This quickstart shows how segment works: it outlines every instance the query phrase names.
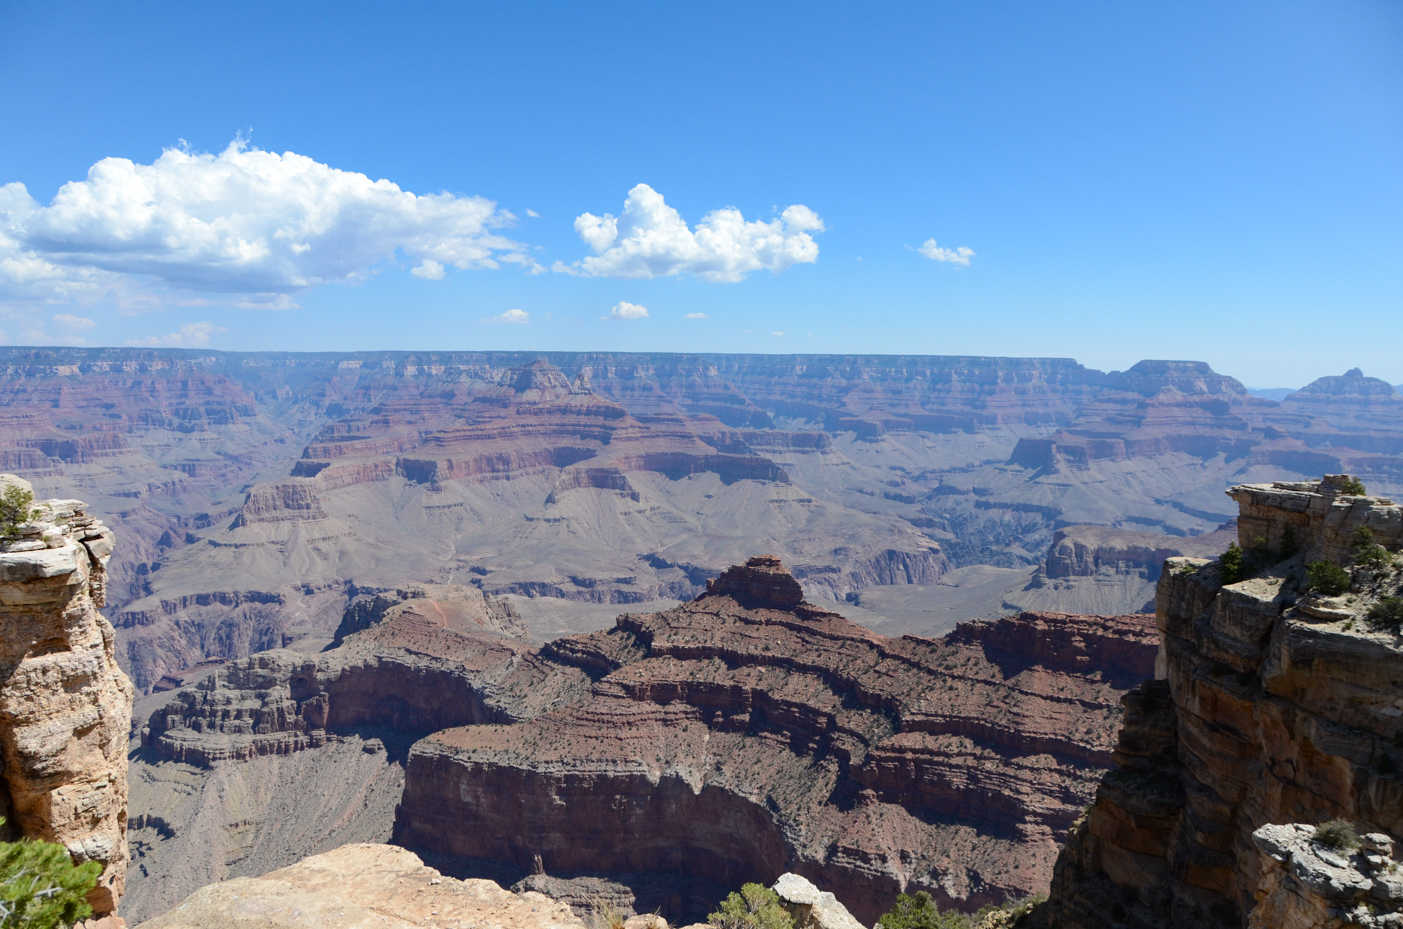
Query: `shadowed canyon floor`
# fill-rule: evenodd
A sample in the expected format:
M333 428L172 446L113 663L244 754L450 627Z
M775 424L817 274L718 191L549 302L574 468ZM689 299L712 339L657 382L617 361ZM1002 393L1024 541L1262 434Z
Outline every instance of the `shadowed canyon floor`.
M1023 608L1116 612L1142 607L1155 580L1125 541L1126 557L1091 559L1058 576L1049 561L1057 532L1083 525L1185 538L1212 532L1231 516L1220 494L1230 483L1349 469L1383 492L1403 489L1403 400L1385 383L1356 373L1322 380L1278 403L1252 397L1235 381L1194 362L1142 362L1125 372L1102 373L1068 360L893 356L434 353L244 354L177 350L0 348L0 467L32 480L42 496L82 497L124 540L108 585L121 661L143 692L169 673L278 646L291 628L332 630L352 597L410 582L476 585L488 593L612 605L688 600L723 568L759 548L781 554L815 600L850 603L855 615L883 628L933 633L957 619ZM582 628L583 621L521 611L538 639ZM945 584L950 570L981 567L1022 573L967 576ZM924 587L932 597L915 607L904 586Z
M700 598L658 613L623 613L612 628L531 646L513 609L473 588L423 585L356 601L343 617L338 646L322 652L274 650L194 674L190 684L150 697L132 764L133 866L124 910L139 920L161 912L209 881L260 873L352 839L395 841L423 852L442 870L548 890L564 899L603 893L632 911L660 908L672 919L702 915L720 889L794 870L833 892L869 923L901 889L927 889L945 903L967 908L1045 888L1059 841L1108 767L1123 693L1151 672L1155 647L1151 617L1026 614L962 626L942 639L887 638L804 600L800 583L775 559L765 556L719 575Z

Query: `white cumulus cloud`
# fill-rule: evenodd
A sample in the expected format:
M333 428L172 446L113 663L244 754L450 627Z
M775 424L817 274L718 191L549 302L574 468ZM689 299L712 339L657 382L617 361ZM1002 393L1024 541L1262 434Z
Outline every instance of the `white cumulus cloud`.
M649 313L645 306L621 301L611 308L609 314L600 319L621 320L629 320L647 318Z
M970 259L976 255L972 249L963 246L951 249L938 246L935 239L930 238L916 250L922 255L937 262L950 263L967 268L970 264Z
M115 286L131 286L133 274L152 284L189 291L250 295L286 295L329 283L352 283L367 279L381 262L400 254L419 264L411 272L422 278L441 279L445 268L495 268L506 262L537 268L525 246L498 233L515 219L486 198L445 193L416 195L389 181L335 168L290 151L281 155L252 148L240 138L216 155L168 148L150 165L113 157L94 163L84 180L65 183L48 206L40 205L20 182L0 186L0 302L44 302L100 295Z
M512 308L499 315L483 319L482 322L493 324L526 324L529 320L529 313L518 308Z
M208 346L212 334L228 331L223 327L215 326L211 321L184 324L178 331L166 335L141 339L127 340L127 344L133 346L158 347L173 347L196 348Z
M583 213L575 220L574 229L595 254L568 265L557 261L553 270L593 277L649 278L687 273L715 282L740 282L748 272L760 270L779 272L799 263L816 262L819 249L811 234L825 230L820 216L804 205L790 205L773 222L746 221L739 210L729 207L706 214L693 231L660 194L646 184L638 184L629 192L621 215Z

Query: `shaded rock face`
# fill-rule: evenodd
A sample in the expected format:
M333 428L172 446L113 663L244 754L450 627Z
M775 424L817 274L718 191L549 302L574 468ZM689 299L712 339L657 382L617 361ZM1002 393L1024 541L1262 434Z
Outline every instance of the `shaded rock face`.
M141 743L164 758L200 766L267 755L285 754L326 744L329 731L369 726L423 734L454 726L520 721L582 693L589 681L581 671L566 672L538 656L530 645L491 627L514 627L509 608L472 588L427 586L405 589L405 599L381 595L353 605L342 620L340 647L316 656L278 649L226 664L192 686L178 691L141 728Z
M97 915L114 912L123 889L127 863L127 736L133 698L132 685L116 664L113 629L98 611L104 602L105 568L113 548L113 535L77 501L54 499L37 503L18 540L0 546L0 759L0 808L9 834L62 843L77 862L98 861L104 866L97 886L87 897ZM1 484L24 484L6 475Z
M1397 836L1403 828L1403 780L1400 773L1403 652L1395 629L1369 620L1367 613L1382 597L1395 596L1401 580L1395 567L1351 566L1351 590L1337 598L1304 593L1306 562L1336 559L1349 564L1354 530L1367 526L1384 545L1398 545L1403 509L1386 499L1342 494L1338 477L1318 482L1238 486L1229 491L1242 507L1239 530L1250 578L1224 585L1220 565L1199 559L1170 559L1158 584L1157 621L1161 639L1156 678L1125 696L1125 721L1114 756L1118 767L1104 778L1088 816L1073 827L1053 880L1051 898L1038 914L1044 925L1071 928L1286 925L1272 920L1305 911L1290 902L1290 863L1265 891L1259 830L1272 824L1351 820L1363 831ZM1291 526L1299 553L1283 560L1280 539Z
M537 893L514 894L487 880L458 881L424 865L416 855L401 848L380 844L350 844L257 877L241 877L202 888L166 914L139 924L147 929L269 929L320 929L329 925L349 929L415 929L440 926L489 925L503 929L584 929L584 923L566 906Z
M557 640L542 648L542 658L590 673L592 688L573 702L519 723L475 725L441 731L416 743L407 760L405 793L394 825L397 843L469 859L507 861L524 870L558 873L659 873L701 878L727 888L793 871L817 883L870 924L902 890L927 889L946 906L969 908L1044 888L1057 844L1109 762L1119 698L1133 681L1153 670L1153 637L1148 616L1098 617L1032 613L991 624L966 624L945 640L883 637L793 596L798 585L775 559L763 555L724 573L696 600L665 613L621 615L611 631Z

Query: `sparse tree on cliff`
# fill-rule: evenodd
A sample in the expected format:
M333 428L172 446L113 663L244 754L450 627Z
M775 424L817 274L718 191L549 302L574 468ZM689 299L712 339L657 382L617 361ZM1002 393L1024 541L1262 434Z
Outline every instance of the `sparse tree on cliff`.
M30 519L32 513L33 493L12 484L5 487L3 494L0 494L0 541L9 541L19 537L19 526Z
M743 885L739 893L733 892L720 903L719 910L709 915L708 920L711 926L721 929L793 929L793 919L783 908L776 892L759 884L750 883Z
M95 887L103 866L96 861L75 865L65 847L60 844L21 838L18 842L0 844L0 926L4 929L56 929L69 926L93 914L85 896Z

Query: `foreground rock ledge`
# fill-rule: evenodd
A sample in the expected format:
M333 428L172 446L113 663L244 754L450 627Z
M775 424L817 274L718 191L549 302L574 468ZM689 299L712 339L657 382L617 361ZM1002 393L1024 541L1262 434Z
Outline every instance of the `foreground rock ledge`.
M413 927L491 926L495 929L585 929L584 923L566 906L533 891L517 895L488 880L456 880L424 865L417 855L396 846L353 843L256 878L239 878L202 888L172 910L140 925L142 929L264 929L268 927L360 929L406 929Z
M64 844L76 862L97 861L105 867L88 899L96 915L113 913L123 889L128 856L126 829L127 783L127 742L134 688L116 664L113 628L98 611L105 599L106 566L113 548L113 534L85 511L82 501L53 499L34 504L36 517L21 526L19 539L0 545L0 758L0 816L7 817L6 838L21 836ZM0 489L13 484L28 490L28 483L9 475L0 475Z

